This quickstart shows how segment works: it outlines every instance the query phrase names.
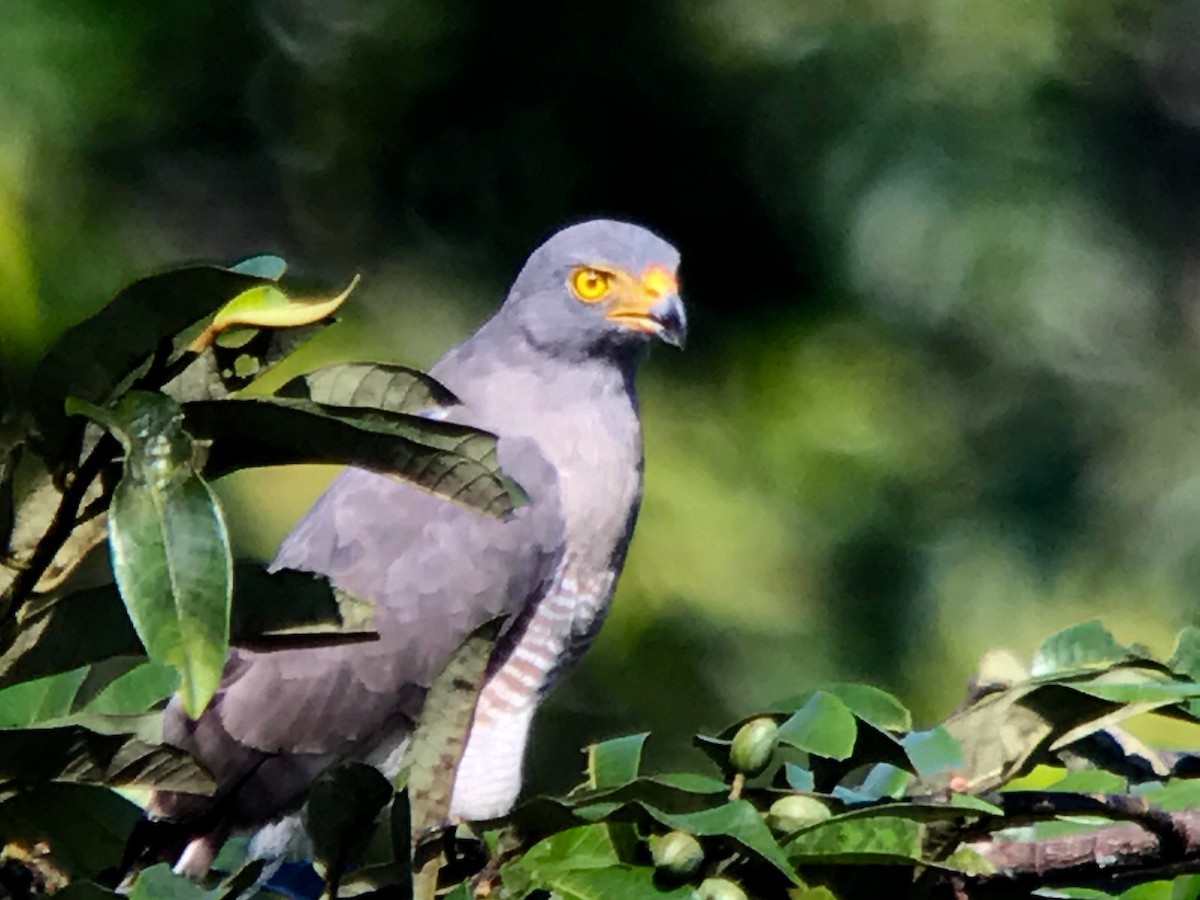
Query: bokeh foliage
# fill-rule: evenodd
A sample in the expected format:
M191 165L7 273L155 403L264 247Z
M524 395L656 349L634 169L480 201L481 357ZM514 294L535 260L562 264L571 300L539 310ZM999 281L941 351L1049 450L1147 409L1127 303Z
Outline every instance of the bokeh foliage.
M829 678L868 680L905 695L921 719L950 706L983 649L1003 643L1027 655L1045 632L1092 615L1164 653L1176 628L1193 620L1200 513L1195 300L1198 190L1194 4L1174 0L1043 0L788 2L784 0L591 0L582 4L337 0L135 4L126 0L7 0L0 8L0 346L5 368L18 374L54 336L139 273L183 260L282 251L300 272L321 281L364 270L363 310L311 349L318 361L384 357L424 367L492 308L531 244L567 220L601 212L647 222L680 245L695 342L682 358L658 354L644 380L648 495L614 613L598 646L540 719L534 783L566 786L583 740L644 727L680 737ZM265 557L328 475L231 477L223 487L236 541Z

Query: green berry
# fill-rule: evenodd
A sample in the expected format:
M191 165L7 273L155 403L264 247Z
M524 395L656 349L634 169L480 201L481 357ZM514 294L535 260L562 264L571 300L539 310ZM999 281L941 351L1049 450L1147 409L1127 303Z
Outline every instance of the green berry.
M704 859L704 851L699 841L693 835L680 831L673 831L665 835L651 839L651 849L654 866L664 874L682 881L692 877L699 869Z
M748 722L740 728L733 739L730 751L730 763L734 770L752 777L759 774L766 768L772 757L777 741L778 726L774 719L769 717L759 717Z
M706 878L694 892L695 900L749 900L748 896L740 886L726 878Z
M803 795L789 795L774 801L767 814L767 823L775 832L787 833L829 819L833 814L825 802L817 798Z

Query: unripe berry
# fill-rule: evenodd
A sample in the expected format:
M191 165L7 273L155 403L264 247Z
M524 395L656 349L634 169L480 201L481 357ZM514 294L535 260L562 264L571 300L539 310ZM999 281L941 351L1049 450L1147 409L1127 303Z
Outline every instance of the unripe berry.
M732 741L729 759L734 770L751 777L760 774L771 760L777 741L778 726L774 719L769 717L759 717L748 722L739 729Z

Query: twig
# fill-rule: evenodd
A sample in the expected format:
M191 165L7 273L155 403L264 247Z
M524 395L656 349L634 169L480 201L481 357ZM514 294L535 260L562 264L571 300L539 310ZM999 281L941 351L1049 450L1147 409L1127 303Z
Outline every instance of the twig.
M61 501L50 524L35 548L29 559L15 577L6 595L0 598L0 629L6 635L25 598L31 593L77 524L78 509L91 484L106 464L112 461L119 446L115 438L106 433L97 442L90 453L76 471L75 476L64 489Z

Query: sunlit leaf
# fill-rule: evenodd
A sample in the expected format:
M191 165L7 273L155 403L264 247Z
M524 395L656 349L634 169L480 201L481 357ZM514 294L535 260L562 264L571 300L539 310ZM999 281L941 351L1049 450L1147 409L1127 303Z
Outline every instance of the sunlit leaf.
M877 763L871 767L866 776L855 789L858 793L876 800L884 798L897 798L901 796L909 785L913 778L912 773L886 763Z
M646 740L649 736L647 732L613 739L590 745L587 749L587 764L588 786L594 789L613 787L628 783L637 778L641 760L642 751Z
M787 856L798 864L829 863L886 864L921 862L923 858L923 827L911 819L882 815L877 817L849 820L835 819L815 826L800 833L785 845Z
M1096 619L1065 629L1046 639L1035 653L1031 671L1035 676L1076 671L1082 669L1106 667L1130 658L1131 650L1117 642L1110 632Z
M519 866L529 886L550 887L550 882L557 874L584 869L597 869L618 865L620 861L607 829L602 825L585 825L562 831L537 843L523 854L515 866ZM511 868L504 875L506 884L511 884L515 876Z
M841 700L829 693L818 691L809 698L806 703L780 726L778 736L780 742L814 754L840 760L848 758L854 750L857 728L854 715Z
M565 872L548 879L544 886L567 900L610 900L617 897L630 900L687 900L695 895L687 885L664 890L655 883L653 868L620 865L606 868L584 869Z
M0 728L13 728L24 727L66 716L71 712L75 696L86 675L86 670L78 669L12 686L0 691Z
M338 309L357 285L360 277L355 276L344 290L330 297L312 298L301 298L293 296L273 284L263 284L248 289L227 302L217 313L210 327L214 334L236 326L283 328L307 325L327 317Z
M740 844L772 865L794 883L799 879L797 875L756 808L745 800L734 800L717 807L703 810L693 813L671 814L647 805L642 806L651 817L670 828L686 831L697 836L724 836Z
M910 733L902 739L902 743L916 773L924 779L946 772L960 771L964 766L962 747L941 725L928 730Z
M194 470L195 446L183 426L180 408L166 395L137 391L128 393L114 409L89 413L115 433L126 449L125 472L114 493L109 513L109 538L114 574L135 628L150 658L173 667L180 673L180 696L187 715L196 718L203 711L219 682L229 643L229 623L232 592L232 560L229 539L219 502L209 486Z
M896 731L907 731L912 727L911 712L892 694L870 685L850 683L836 683L824 686L821 690L836 697L861 720L881 729ZM815 692L810 691L772 705L771 712L790 713L807 703Z

